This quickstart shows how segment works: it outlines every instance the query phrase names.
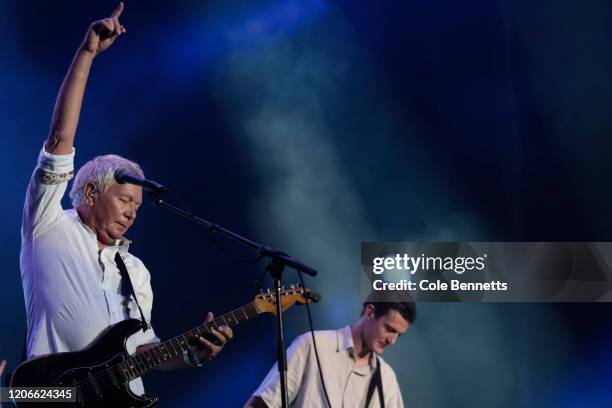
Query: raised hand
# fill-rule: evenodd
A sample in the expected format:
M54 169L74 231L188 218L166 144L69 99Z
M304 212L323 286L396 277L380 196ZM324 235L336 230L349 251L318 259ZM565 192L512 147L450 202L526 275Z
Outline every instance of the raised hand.
M81 47L83 51L91 52L95 56L97 55L109 47L115 40L118 37L126 32L125 27L121 25L119 20L124 8L124 3L120 2L110 17L92 23L87 32Z

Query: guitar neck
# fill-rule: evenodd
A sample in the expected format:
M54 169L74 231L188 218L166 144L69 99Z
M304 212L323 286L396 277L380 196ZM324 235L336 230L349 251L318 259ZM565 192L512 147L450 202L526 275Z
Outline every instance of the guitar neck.
M131 380L140 377L150 370L163 364L181 355L195 345L200 344L199 337L212 333L212 329L217 329L223 325L233 327L238 325L246 321L260 313L255 306L255 302L252 302L223 315L209 322L205 323L144 352L129 357L119 364L119 368L122 372L126 380Z

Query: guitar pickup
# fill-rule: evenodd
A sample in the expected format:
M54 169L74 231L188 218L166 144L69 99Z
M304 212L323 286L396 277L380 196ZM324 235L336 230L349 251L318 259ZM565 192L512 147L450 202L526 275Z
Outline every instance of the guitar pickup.
M122 386L122 381L118 378L117 374L113 368L108 366L106 366L105 370L111 380L112 383L114 387L119 388Z
M90 371L88 375L88 379L92 386L96 394L100 397L102 397L103 396L102 391L97 381Z

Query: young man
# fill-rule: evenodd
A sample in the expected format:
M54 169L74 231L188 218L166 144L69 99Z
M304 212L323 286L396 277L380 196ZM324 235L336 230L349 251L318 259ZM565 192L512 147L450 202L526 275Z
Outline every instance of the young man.
M139 309L120 270L120 263L125 264L137 299L146 321L150 323L153 297L148 270L140 260L128 252L130 241L123 236L134 223L138 209L142 201L142 187L115 183L114 172L121 168L143 177L142 171L137 164L116 155L99 156L85 164L78 172L70 194L74 208L66 211L61 208L61 199L73 174L74 140L86 83L94 59L126 31L119 20L124 7L121 2L110 17L94 22L88 29L83 42L79 47L60 89L53 114L50 133L39 155L38 163L28 186L23 215L21 256L20 261L28 321L27 358L54 352L78 351L86 346L104 329L127 318L142 318ZM179 358L165 362L163 368L174 368L198 365L219 353L226 342L233 337L229 327L222 327L215 333L219 346L201 337L201 343ZM152 329L132 335L128 342L128 351L139 353L152 347L160 341ZM136 379L129 384L136 394L144 394L142 380Z
M384 401L384 407L389 408L403 407L402 397L394 371L379 355L388 347L395 344L399 336L403 335L414 321L416 316L415 304L411 302L371 302L364 303L361 319L354 324L334 331L315 331L316 344L326 389L332 407L381 407L381 394ZM322 386L314 351L311 333L306 333L296 339L287 351L288 365L287 378L288 398L291 406L300 407L328 407ZM249 408L281 407L280 382L276 363L245 406ZM375 387L368 393L372 380L375 385L378 368L382 385L382 394Z

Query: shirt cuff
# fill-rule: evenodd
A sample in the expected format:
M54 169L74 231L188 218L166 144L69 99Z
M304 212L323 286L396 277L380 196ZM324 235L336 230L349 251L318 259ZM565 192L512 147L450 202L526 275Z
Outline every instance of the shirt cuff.
M74 164L75 148L73 147L71 153L66 155L56 155L46 152L44 144L38 157L38 168L45 172L52 173L70 173L74 171Z

